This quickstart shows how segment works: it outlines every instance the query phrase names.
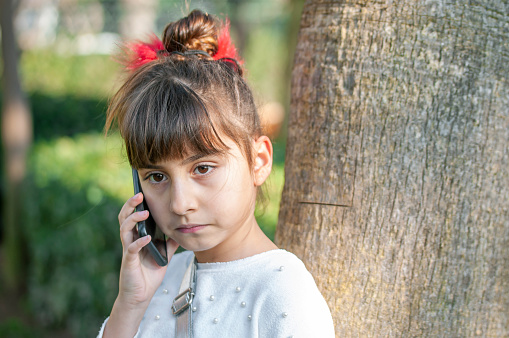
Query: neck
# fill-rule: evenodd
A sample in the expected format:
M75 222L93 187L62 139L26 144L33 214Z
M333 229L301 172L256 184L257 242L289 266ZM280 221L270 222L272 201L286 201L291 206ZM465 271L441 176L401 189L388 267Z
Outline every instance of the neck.
M225 243L226 241L215 247L204 251L194 251L196 258L199 263L226 262L250 257L257 254L276 249L278 248L263 232L255 220L254 223L245 233L239 233L229 239L229 243ZM237 236L241 238L232 238Z

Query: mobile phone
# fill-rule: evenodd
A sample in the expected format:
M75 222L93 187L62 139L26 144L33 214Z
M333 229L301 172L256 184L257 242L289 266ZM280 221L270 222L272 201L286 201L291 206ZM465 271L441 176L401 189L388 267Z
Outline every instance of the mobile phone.
M159 266L164 266L168 264L166 242L166 236L157 225L149 211L149 217L145 220L137 223L136 227L139 236L142 237L149 235L151 236L151 241L143 248L148 250ZM132 170L134 190L135 194L142 192L139 176L137 170L133 168ZM149 210L144 195L143 202L136 207L136 211Z

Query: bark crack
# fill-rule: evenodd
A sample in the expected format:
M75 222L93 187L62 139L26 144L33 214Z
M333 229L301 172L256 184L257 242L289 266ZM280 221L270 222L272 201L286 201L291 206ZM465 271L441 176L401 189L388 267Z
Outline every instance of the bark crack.
M302 204L306 204L323 205L328 206L345 207L351 207L351 205L341 204L329 203L323 202L305 201L299 201L298 203Z

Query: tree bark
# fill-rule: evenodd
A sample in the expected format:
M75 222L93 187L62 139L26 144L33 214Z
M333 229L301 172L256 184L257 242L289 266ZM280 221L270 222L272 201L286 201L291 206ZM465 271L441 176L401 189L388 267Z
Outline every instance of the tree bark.
M21 87L18 71L18 64L19 50L15 39L13 25L14 9L12 0L1 0L0 5L0 21L2 32L3 78L2 139L4 161L3 218L2 268L6 288L11 291L19 291L23 288L26 270L26 249L24 237L22 217L23 201L23 186L26 168L26 160L32 138L32 121L26 98Z
M509 76L509 4L501 1L456 2L413 0L381 1L331 1L309 0L304 7L292 79L292 95L285 169L285 182L276 237L276 243L302 258L314 276L333 314L337 336L509 336Z

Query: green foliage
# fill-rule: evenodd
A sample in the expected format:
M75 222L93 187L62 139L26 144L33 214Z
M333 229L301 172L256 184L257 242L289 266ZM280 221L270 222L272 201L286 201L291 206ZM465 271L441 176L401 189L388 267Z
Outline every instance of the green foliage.
M121 155L122 146L118 134L107 138L99 133L103 129L107 98L112 90L116 65L106 56L75 56L65 57L42 51L24 53L22 64L24 85L30 91L29 98L33 114L35 142L30 159L30 178L32 189L26 201L26 220L30 261L27 299L31 312L43 325L49 327L64 327L79 337L94 336L101 323L110 311L118 290L118 276L121 258L121 243L119 239L117 216L123 202L132 192L129 166ZM16 333L15 323L3 322L2 326L10 335Z
M30 94L29 99L33 117L34 135L35 140L43 139L47 140L63 136L70 136L87 132L96 132L102 130L105 122L105 112L107 108L107 104L106 100L100 101L94 98L88 98L74 95L56 96L52 96L42 92L34 92Z
M19 338L24 338L41 337L41 332L32 328L26 326L19 318L12 317L5 320L0 323L0 337Z
M284 103L283 101L286 96L285 92L288 88L285 84L287 68L286 62L287 62L288 51L285 47L285 37L284 32L278 31L270 27L259 27L251 32L249 42L247 46L246 55L245 59L248 66L247 76L248 80L256 92L261 98L262 104L271 101L276 101Z
M126 194L130 183L129 168L120 158L119 137L106 139L100 134L57 139L50 142L41 142L35 147L30 166L33 191L28 198L26 220L31 261L29 268L28 295L33 314L46 326L65 327L80 337L93 336L110 310L118 290L118 275L122 252L119 237L117 216L122 204L120 195ZM115 151L108 144L118 148L118 155L114 156Z
M50 186L51 182L59 181L68 189L72 191L84 190L91 203L98 203L104 194L119 201L124 201L132 195L132 181L130 168L126 158L122 157L122 143L118 134L112 134L107 138L98 133L91 134L76 135L72 138L64 137L50 141L41 141L36 144L31 157L32 169L37 186L44 188Z
M257 206L255 213L258 223L267 236L273 240L275 233L279 210L279 206L284 180L284 170L282 165L274 163L271 175L264 185L263 188L267 201L264 206Z
M24 87L28 91L30 104L33 116L34 134L35 140L56 138L60 136L70 136L80 133L101 131L104 125L108 98L113 92L118 66L109 56L63 56L47 51L36 50L23 53L21 64L22 75Z
M98 205L90 203L85 190L73 191L57 181L51 181L50 185L44 188L36 187L33 194L27 203L30 211L27 216L29 251L31 261L29 266L28 295L32 312L45 326L58 327L65 327L79 336L92 336L111 309L118 287L118 271L122 253L118 233L118 225L115 221L121 203L106 196Z
M113 93L119 67L109 56L99 55L89 55L85 56L75 55L59 55L50 50L35 50L23 52L20 65L24 88L28 92L38 92L55 97L78 96L82 98L93 98L99 100L106 100ZM62 117L64 117L70 112L61 110Z

